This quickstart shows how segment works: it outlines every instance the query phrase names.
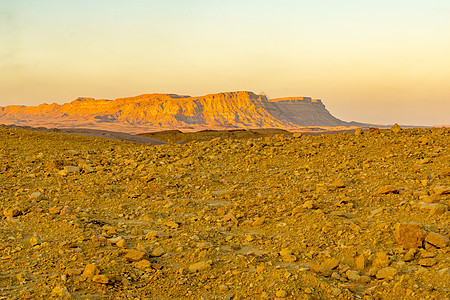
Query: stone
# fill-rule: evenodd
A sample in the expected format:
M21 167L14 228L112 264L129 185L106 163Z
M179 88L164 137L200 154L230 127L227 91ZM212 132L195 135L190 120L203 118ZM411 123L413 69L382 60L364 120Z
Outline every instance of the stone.
M448 238L445 236L438 233L433 232L429 232L426 236L424 241L438 248L444 248L448 246L449 244L449 238Z
M282 249L279 253L281 257L282 256L291 255L293 253L292 250L288 248L286 248Z
M423 242L425 238L425 233L422 229L423 226L419 223L397 223L394 228L394 234L398 244L402 247L407 249L412 248L418 248L422 247Z
M31 246L34 246L39 245L43 242L42 241L40 237L37 233L34 233L32 237L30 238L30 242Z
M180 225L181 224L173 221L171 221L163 223L168 227L172 229L178 229Z
M49 209L49 213L52 214L60 214L61 209L57 207L50 207Z
M30 199L39 200L42 198L42 193L40 192L34 192L30 195Z
M261 217L259 217L255 218L255 219L252 224L252 226L258 226L262 225L265 221L265 217L263 216Z
M406 262L409 262L415 259L415 256L417 252L417 249L413 248L410 248L404 256L403 260Z
M287 297L288 293L284 290L278 290L276 293L276 297L279 298L283 298Z
M146 234L145 239L149 240L154 238L158 236L158 233L155 231L150 231Z
M401 133L402 132L402 128L396 123L391 127L390 131L395 134Z
M431 207L430 214L432 215L436 215L438 216L443 214L448 211L448 206L444 204L440 203L434 203L432 209Z
M296 261L297 261L297 257L294 255L284 255L283 257L282 255L282 260L285 262L292 263Z
M356 259L355 263L357 271L358 270L364 270L366 265L365 264L365 259L364 254L360 254L362 255L359 255Z
M59 174L65 176L69 174L75 174L80 172L80 167L76 166L64 166L63 170L59 171Z
M51 296L55 297L59 299L63 299L72 298L72 296L68 290L66 286L62 285L57 285L51 292Z
M194 272L201 271L207 269L209 269L211 267L211 263L213 262L207 261L201 261L190 265L188 269L190 272Z
M391 185L385 185L387 186L383 186L378 189L378 194L398 194L399 192L399 191L395 186Z
M322 266L331 270L332 270L338 267L340 263L339 259L331 258L330 259L326 259L325 261L321 263Z
M313 265L309 265L309 269L310 269L314 272L320 275L328 277L333 273L331 269L328 268L321 265L315 265L311 264Z
M123 239L122 239L116 243L116 246L120 248L124 248L126 243L127 242Z
M437 195L443 195L450 194L450 187L448 186L436 186L433 188L433 192Z
M372 266L376 268L384 268L389 266L390 262L390 260L386 252L377 252L375 255L375 257L372 263Z
M151 264L150 261L144 259L134 263L134 266L138 269L143 270L147 270L145 269L151 268Z
M121 236L116 236L118 237L111 238L107 240L113 244L116 244L121 241L124 240Z
M358 271L352 270L348 270L346 273L348 279L352 281L357 281L359 280L361 276L359 275Z
M303 203L302 208L307 209L316 209L318 208L317 204L313 201L312 200L308 200Z
M23 214L22 210L19 208L12 208L8 209L5 209L3 212L4 216L7 217L15 217L19 216Z
M109 278L107 276L103 275L97 275L93 276L91 280L94 282L102 284L109 284L110 282Z
M67 215L71 214L72 210L71 210L70 206L66 205L60 210L60 215Z
M159 257L165 254L166 253L164 249L162 247L158 247L156 248L152 251L150 255L153 257Z
M424 267L430 267L435 265L436 263L437 265L437 260L433 258L423 258L418 261L418 264Z
M346 186L344 181L342 180L335 180L331 185L332 188L344 188Z
M132 249L129 249L124 257L124 259L128 261L133 262L139 261L145 258L146 254L145 252Z
M387 267L385 268L379 269L377 273L376 274L376 278L379 279L383 279L392 280L398 272L397 269L391 267Z
M83 270L82 276L89 277L91 277L100 273L99 269L98 268L95 264L87 264L85 267L84 272Z

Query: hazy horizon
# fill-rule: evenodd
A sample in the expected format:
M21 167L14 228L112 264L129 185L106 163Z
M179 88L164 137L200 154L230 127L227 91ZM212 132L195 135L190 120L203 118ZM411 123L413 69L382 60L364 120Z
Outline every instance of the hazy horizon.
M92 97L98 99L113 99L148 93L171 93L198 96L220 92L243 90L266 94L271 98L291 96L306 96L322 99L328 110L339 119L379 124L446 125L450 124L450 87L447 82L450 77L450 38L450 2L437 0L425 2L395 1L310 1L136 1L105 0L89 1L14 0L0 2L0 106L14 105L38 105L44 103L67 103L79 97Z

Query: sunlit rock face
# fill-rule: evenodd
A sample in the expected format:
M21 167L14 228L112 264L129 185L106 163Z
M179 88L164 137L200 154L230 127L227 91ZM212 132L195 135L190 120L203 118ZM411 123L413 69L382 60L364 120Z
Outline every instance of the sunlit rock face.
M308 126L348 126L348 123L340 120L331 115L320 100L303 97L282 98L269 100L263 95L257 95L251 92L240 91L214 94L198 97L194 97L171 94L146 94L134 97L120 98L113 100L96 100L92 98L80 98L67 104L42 104L38 106L14 106L0 107L0 123L36 126L71 127L84 127L109 129L122 127L127 132L131 128L141 128L141 131L174 128L202 129L207 128L273 128L296 129Z

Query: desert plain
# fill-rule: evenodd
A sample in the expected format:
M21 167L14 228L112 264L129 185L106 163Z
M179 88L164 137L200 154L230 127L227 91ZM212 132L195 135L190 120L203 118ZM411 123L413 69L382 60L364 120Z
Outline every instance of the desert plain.
M371 129L313 136L289 132L260 137L244 138L213 137L207 140L178 143L170 141L164 145L141 144L104 138L27 130L0 126L0 299L413 299L449 299L450 285L449 227L450 183L449 128L405 129L395 126L390 130Z

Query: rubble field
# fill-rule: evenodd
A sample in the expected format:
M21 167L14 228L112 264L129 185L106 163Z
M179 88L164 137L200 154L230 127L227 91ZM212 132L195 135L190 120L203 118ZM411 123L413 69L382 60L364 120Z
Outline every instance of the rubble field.
M298 133L246 139L214 138L208 141L192 141L184 144L150 145L92 137L0 127L0 299L322 299L450 299L450 222L450 128L406 129L395 126L389 130L374 129L328 135L309 136Z

